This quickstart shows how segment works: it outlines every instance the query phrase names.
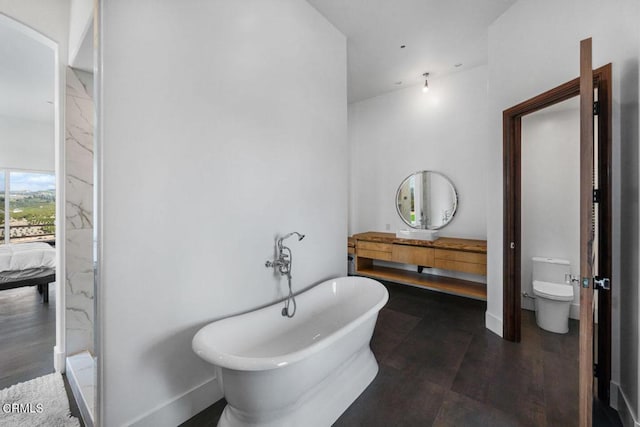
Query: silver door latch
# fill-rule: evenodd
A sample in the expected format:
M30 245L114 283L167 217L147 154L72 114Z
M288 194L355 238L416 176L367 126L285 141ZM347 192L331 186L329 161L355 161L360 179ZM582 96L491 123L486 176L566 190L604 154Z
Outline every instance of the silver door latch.
M610 290L610 280L611 279L598 276L595 276L593 280L594 285L594 289L599 290Z

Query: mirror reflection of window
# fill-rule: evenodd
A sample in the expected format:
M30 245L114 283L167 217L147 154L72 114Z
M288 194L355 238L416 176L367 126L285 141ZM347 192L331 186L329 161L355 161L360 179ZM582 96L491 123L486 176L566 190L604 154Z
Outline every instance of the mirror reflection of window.
M440 229L451 221L457 208L457 193L451 181L445 176L437 172L429 171L422 171L411 175L404 180L397 191L397 211L405 223L413 228L428 229Z
M413 187L409 182L409 185L401 186L397 199L397 203L398 211L401 212L401 216L405 218L411 218L413 209Z

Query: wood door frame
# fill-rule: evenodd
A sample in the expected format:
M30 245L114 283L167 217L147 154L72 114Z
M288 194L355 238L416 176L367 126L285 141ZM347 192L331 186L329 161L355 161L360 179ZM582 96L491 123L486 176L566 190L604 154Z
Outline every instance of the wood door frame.
M580 91L579 77L503 111L503 260L503 338L517 342L521 340L521 126L521 117L579 95ZM600 275L611 278L611 255L612 251L611 230L612 224L611 173L612 151L612 132L610 124L612 102L611 89L611 63L593 71L594 88L598 88L598 98L600 106L598 117L598 126L601 187L599 208L600 230ZM611 301L610 294L600 293L598 318L609 321L599 326L599 345L605 346L609 350L599 354L599 368L603 376L610 379ZM598 381L598 397L608 402L609 381Z

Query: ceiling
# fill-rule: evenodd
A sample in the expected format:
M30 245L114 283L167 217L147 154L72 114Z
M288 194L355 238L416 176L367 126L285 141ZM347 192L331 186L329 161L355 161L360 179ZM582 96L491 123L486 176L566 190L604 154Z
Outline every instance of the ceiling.
M435 78L487 63L487 35L489 25L517 0L307 0L348 38L348 101L354 102L412 85L425 84L421 74L428 72Z
M0 116L10 117L49 123L53 123L54 119L55 59L53 49L28 35L26 31L20 31L14 26L8 25L0 19Z
M427 71L433 79L487 63L487 30L489 25L517 0L510 0L376 0L307 0L311 4L345 35L348 41L348 101L354 102L413 85L423 84L422 74ZM49 122L53 119L54 81L53 50L23 33L0 22L0 115ZM92 45L85 40L76 60L76 67L92 71Z

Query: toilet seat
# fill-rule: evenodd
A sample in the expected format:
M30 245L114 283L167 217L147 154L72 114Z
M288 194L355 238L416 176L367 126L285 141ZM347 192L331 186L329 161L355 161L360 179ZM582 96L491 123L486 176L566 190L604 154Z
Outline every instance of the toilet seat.
M573 301L573 286L556 283L537 281L533 281L533 291L535 295L540 297L549 299L557 301Z

